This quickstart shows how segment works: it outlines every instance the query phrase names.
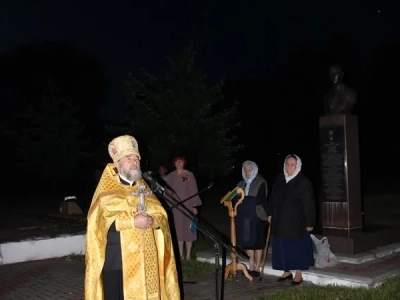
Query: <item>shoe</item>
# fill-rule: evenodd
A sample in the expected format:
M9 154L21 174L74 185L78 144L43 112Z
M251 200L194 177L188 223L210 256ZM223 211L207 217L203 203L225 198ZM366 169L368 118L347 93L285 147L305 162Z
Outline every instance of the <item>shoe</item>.
M292 280L291 285L300 285L303 281L303 279L299 280L301 281L293 281Z
M254 271L249 271L249 275L253 277L259 277L260 276L260 272L253 270Z
M293 280L293 274L291 274L285 277L281 277L276 281L278 282L282 282L286 280Z

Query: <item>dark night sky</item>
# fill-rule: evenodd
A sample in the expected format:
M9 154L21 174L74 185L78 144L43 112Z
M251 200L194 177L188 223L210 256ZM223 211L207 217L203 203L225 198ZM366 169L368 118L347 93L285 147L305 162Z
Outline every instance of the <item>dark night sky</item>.
M399 5L392 1L349 0L345 1L301 1L297 0L275 1L212 0L192 1L98 1L2 0L0 4L0 56L25 43L47 41L57 41L71 42L98 57L102 63L110 85L108 114L114 117L119 116L124 98L123 81L130 73L137 74L140 66L157 75L166 67L166 56L179 56L190 40L194 40L197 57L197 65L204 70L211 83L220 79L235 80L259 79L262 84L257 86L263 96L258 97L257 90L247 97L251 100L266 100L278 102L287 96L288 85L293 84L292 93L296 90L297 77L290 83L285 82L273 92L263 86L270 75L278 74L277 69L302 46L317 51L327 46L335 34L350 39L353 44L349 52L356 50L354 68L368 68L373 62L375 51L381 43L400 42L400 28L398 20ZM318 134L317 115L307 118L295 111L293 116L274 116L273 107L269 112L275 119L266 124L264 110L251 108L245 100L241 99L257 123L248 122L243 132L254 126L262 131L262 140L270 143L268 150L275 154L298 150L292 146L297 144L308 157L309 165L317 165L316 157ZM382 159L390 156L383 144L391 145L393 155L399 148L382 134L394 125L397 119L388 117L389 110L382 103L392 100L389 92L383 96L376 94L370 97L379 97L381 112L371 111L364 114L363 127L365 149L376 148L368 153L377 156L376 165L392 165ZM267 157L272 160L258 144L259 140L254 139L246 131L243 135L245 146L250 151L245 158L260 161ZM283 133L291 129L295 138L289 141L282 133L269 136L277 123ZM397 71L397 65L392 63L389 58L377 72L377 78L389 65L393 66L389 77ZM307 111L307 96L314 91L307 90L298 101ZM398 84L397 76L393 76L392 88ZM356 70L356 77L362 77L364 70ZM368 130L378 131L371 139ZM246 93L253 86L247 85L242 89ZM308 123L302 127L296 126L296 122ZM380 124L378 129L365 123ZM317 99L322 98L322 90L318 90ZM275 159L280 169L282 158ZM250 152L260 148L258 156ZM379 87L386 88L385 78ZM313 142L304 142L304 137L310 138ZM303 128L315 128L312 133ZM390 110L393 116L398 110ZM384 122L377 120L380 115ZM234 81L233 85L241 86ZM303 68L308 66L299 64Z
M400 35L397 24L397 8L383 1L253 1L246 3L242 1L140 1L138 5L133 1L120 0L112 2L106 1L28 1L12 0L0 2L0 55L25 42L45 40L58 41L71 41L78 44L84 49L92 52L100 58L111 81L110 99L122 98L123 81L129 72L135 73L139 67L144 67L151 72L158 72L166 65L165 55L179 55L190 39L194 40L198 56L198 62L213 81L222 78L229 79L265 78L273 68L279 65L297 45L302 44L315 48L323 47L332 33L341 33L351 37L357 47L364 62L368 63L378 42L398 39Z

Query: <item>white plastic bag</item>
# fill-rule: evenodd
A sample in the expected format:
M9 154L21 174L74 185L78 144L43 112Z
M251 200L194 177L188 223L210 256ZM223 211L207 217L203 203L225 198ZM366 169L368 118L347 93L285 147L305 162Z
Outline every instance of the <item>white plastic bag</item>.
M310 236L314 242L317 254L315 261L315 267L318 268L327 268L332 267L338 264L340 262L339 261L335 254L333 254L330 250L330 246L327 237L324 237L320 240L317 238L312 234L310 234Z

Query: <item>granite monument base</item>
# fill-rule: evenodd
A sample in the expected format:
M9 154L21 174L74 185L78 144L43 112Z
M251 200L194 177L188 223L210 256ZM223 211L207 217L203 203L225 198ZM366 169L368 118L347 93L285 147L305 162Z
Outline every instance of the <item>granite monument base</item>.
M357 254L365 252L384 246L395 243L400 242L400 226L369 225L364 225L362 229L350 231L336 229L338 230L324 228L323 231L316 232L315 236L319 238L327 237L330 245L331 250L333 253L346 254Z

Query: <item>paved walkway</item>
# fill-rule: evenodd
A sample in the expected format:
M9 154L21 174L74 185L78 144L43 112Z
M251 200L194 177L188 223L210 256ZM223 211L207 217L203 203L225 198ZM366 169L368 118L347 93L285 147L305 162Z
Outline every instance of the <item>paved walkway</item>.
M0 265L0 299L5 300L65 300L78 300L83 299L84 262L77 260L69 260L65 258L58 258L39 261L35 261L6 265ZM273 293L289 288L296 288L287 283L276 283L277 276L264 275L263 280L256 279L251 282L239 272L237 277L225 282L222 290L220 279L217 287L215 275L205 275L193 278L184 283L184 300L216 299L216 287L223 291L225 300L239 299L244 300L250 300L267 293ZM372 262L357 265L347 264L342 264L330 270L338 276L375 276L379 274L392 273L394 269L400 271L400 253L390 255L384 259L378 259Z
M63 258L34 261L0 266L0 300L79 300L83 299L84 277L84 261L70 260ZM264 276L263 280L256 279L251 283L246 277L239 274L236 278L226 281L223 288L225 300L241 299L246 300L254 299L262 294L274 292L287 288L292 288L290 285L281 284L276 282L276 277L270 276ZM216 299L216 280L214 275L207 275L191 279L184 283L184 300ZM220 279L218 288L222 291Z

